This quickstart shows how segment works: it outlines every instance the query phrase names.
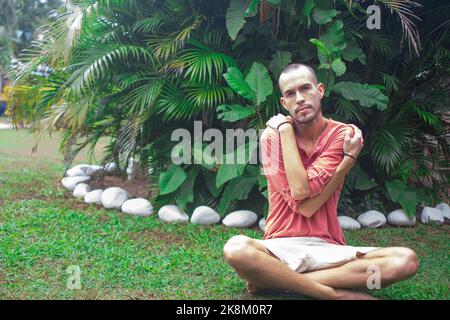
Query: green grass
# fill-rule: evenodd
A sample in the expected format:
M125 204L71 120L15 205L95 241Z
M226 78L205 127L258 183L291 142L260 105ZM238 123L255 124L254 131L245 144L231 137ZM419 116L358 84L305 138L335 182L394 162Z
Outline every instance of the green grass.
M222 247L229 238L236 234L244 234L256 238L262 238L262 231L231 229L221 226L207 227L189 224L185 225L166 224L153 215L149 217L136 217L83 204L61 188L59 182L63 167L57 152L50 161L44 154L40 156L24 156L28 153L27 135L25 131L13 132L0 129L0 298L5 299L301 299L305 297L286 295L266 295L251 297L245 293L244 283L226 263L222 255ZM420 268L418 274L410 279L374 293L377 297L388 299L449 299L450 259L449 226L429 226L419 225L414 228L400 228L364 229L345 233L350 245L379 246L406 246L415 250L420 258ZM78 265L81 270L81 290L67 290L68 273L67 268L72 265ZM4 143L14 140L18 143ZM57 143L49 140L49 145Z

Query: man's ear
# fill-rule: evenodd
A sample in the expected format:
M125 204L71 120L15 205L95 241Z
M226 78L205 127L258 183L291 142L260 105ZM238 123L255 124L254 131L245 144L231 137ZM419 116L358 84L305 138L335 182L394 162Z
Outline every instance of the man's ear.
M325 91L325 87L323 83L319 83L317 86L318 91L319 90L321 97L322 98L323 98Z
M287 111L288 109L286 105L285 98L282 96L281 95L280 102L281 104Z

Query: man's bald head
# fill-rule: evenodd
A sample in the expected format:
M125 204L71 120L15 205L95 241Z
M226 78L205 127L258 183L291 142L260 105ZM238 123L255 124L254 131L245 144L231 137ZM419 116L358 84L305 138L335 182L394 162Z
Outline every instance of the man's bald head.
M316 74L313 68L310 66L306 64L300 63L292 63L294 64L289 64L282 72L280 75L279 80L278 82L281 93L283 96L283 90L281 86L282 79L292 72L301 69L305 69L310 75L312 82L317 86L318 82Z

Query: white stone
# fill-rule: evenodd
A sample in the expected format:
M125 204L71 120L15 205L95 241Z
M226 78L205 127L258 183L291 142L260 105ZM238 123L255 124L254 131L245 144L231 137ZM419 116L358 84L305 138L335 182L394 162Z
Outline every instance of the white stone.
M361 228L361 224L358 221L351 217L347 216L338 216L338 219L341 229L346 230L356 230Z
M89 176L76 176L74 177L64 177L61 181L62 185L67 189L71 191L73 191L75 188L77 184L91 180Z
M213 209L207 206L198 206L194 211L191 218L191 223L196 224L206 225L215 224L219 222L220 220L220 215Z
M97 165L91 165L90 168L91 171L90 176L96 175L103 174L105 170L103 166Z
M95 165L80 164L75 166L68 170L67 169L66 175L67 177L84 176L90 176L99 172L103 171L105 169L101 166Z
M161 207L158 212L158 217L162 220L168 222L184 222L189 221L189 216L178 207L179 206L173 205L166 205L162 207Z
M101 206L102 202L102 196L103 190L99 189L97 189L88 193L84 198L84 202L87 203L100 204Z
M73 192L74 197L79 198L83 198L91 191L91 187L88 184L84 183L81 183L77 184Z
M153 207L149 201L145 199L141 198L134 198L136 199L132 199L125 201L122 205L122 212L129 214L135 215L146 216L150 215L153 211Z
M414 226L416 223L416 217L414 216L411 218L409 218L403 209L397 209L388 214L387 219L388 223L392 225L399 226Z
M421 222L425 224L432 222L439 224L445 223L444 222L444 217L442 211L438 209L430 207L424 207L422 212L421 215Z
M94 171L103 171L104 169L104 167L100 165L91 165L91 169Z
M359 223L363 226L371 228L375 228L380 227L386 224L386 217L381 212L374 210L370 210L360 215L357 219Z
M105 170L107 174L113 174L117 172L118 170L119 169L117 164L113 162L109 163L108 162L105 166Z
M225 217L222 222L225 226L230 227L242 228L246 228L250 227L255 224L258 218L257 214L249 210L240 210L232 212Z
M264 217L260 219L258 224L260 229L263 231L265 231L265 219Z
M66 175L68 177L82 176L86 176L86 175L85 171L84 171L82 166L79 165L67 170Z
M103 191L101 201L102 199L102 204L105 208L118 209L120 210L122 205L128 198L129 197L127 192L121 188L117 187L112 187Z
M450 219L450 206L446 203L439 203L435 208L440 210L442 213L445 219Z

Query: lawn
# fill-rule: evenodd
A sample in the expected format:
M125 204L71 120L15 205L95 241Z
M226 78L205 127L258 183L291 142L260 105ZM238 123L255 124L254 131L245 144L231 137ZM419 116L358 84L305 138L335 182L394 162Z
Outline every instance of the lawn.
M227 239L236 234L244 234L256 238L262 238L262 232L256 229L248 230L232 229L221 226L207 227L190 224L186 225L166 224L153 215L149 217L139 217L129 216L117 211L101 209L75 199L58 184L63 171L62 158L57 151L59 136L45 139L35 155L29 154L34 139L24 130L13 132L9 130L0 130L0 298L5 299L305 299L301 296L281 295L264 295L253 297L245 293L245 284L226 263L222 255L222 248ZM406 246L416 250L420 260L420 268L417 275L408 280L375 292L375 296L385 299L449 299L450 275L450 258L449 225L427 226L419 224L416 228L398 228L364 229L345 233L349 244L365 246ZM67 288L68 277L67 268L73 265L80 266L82 288L71 290ZM84 153L76 162L87 161Z

